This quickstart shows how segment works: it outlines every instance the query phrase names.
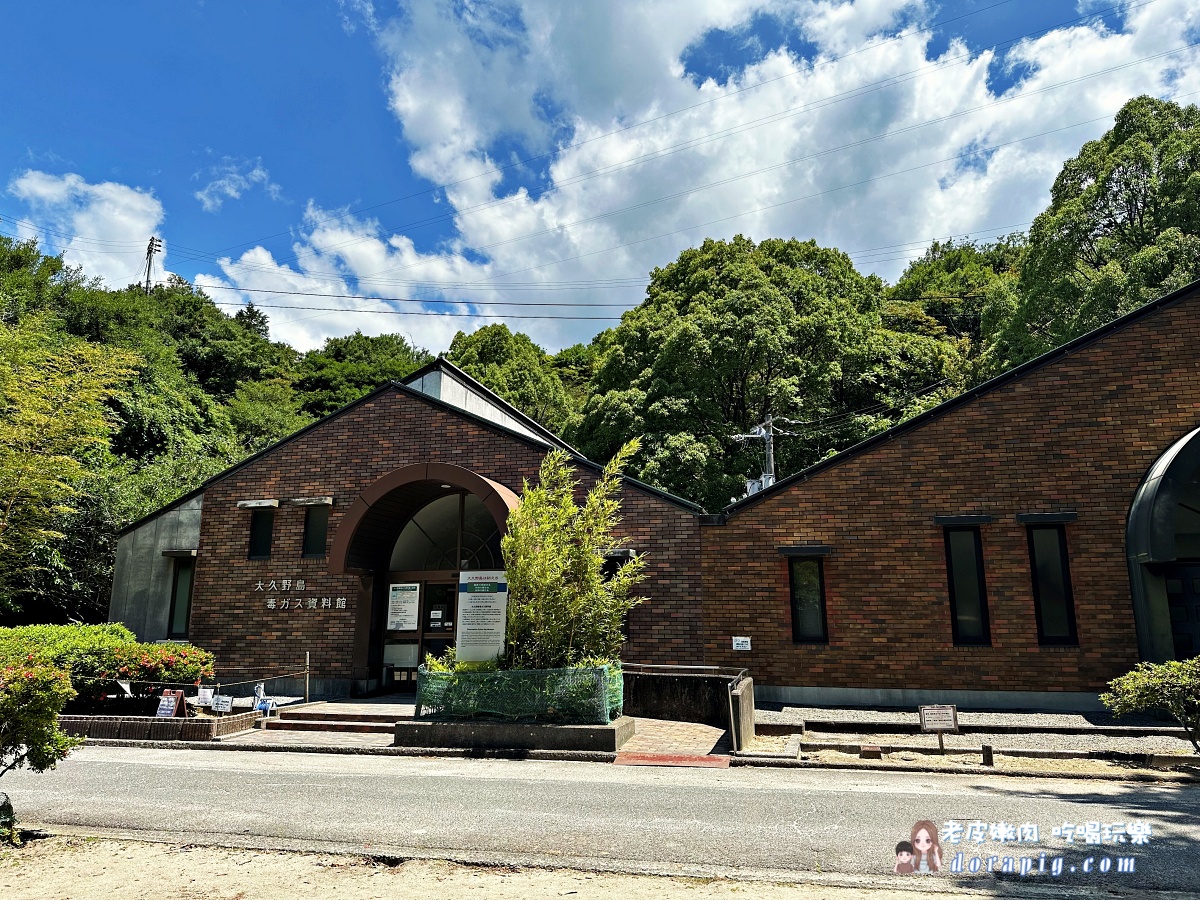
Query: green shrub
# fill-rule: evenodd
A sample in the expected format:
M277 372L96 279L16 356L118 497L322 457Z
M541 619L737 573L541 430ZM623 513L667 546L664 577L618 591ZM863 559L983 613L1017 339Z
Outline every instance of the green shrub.
M133 694L153 692L155 683L194 684L213 674L213 656L210 652L185 644L159 644L139 643L133 633L120 624L99 625L39 625L0 629L0 664L31 658L69 673L72 685L82 701L91 701L116 690L115 681L129 681Z
M79 742L58 729L58 717L66 703L74 694L69 678L65 672L28 657L24 662L4 665L0 670L0 776L16 768L28 767L37 773L53 767Z
M1200 751L1200 657L1181 661L1175 660L1162 663L1141 662L1130 672L1109 682L1110 691L1101 696L1101 701L1116 715L1152 710L1165 710L1180 723L1196 751Z
M556 450L544 457L537 486L524 483L520 505L510 513L502 547L508 583L508 612L506 648L500 664L507 669L567 669L590 657L618 661L624 639L623 628L628 612L643 599L632 595L633 588L645 577L643 557L634 556L607 579L603 571L609 552L621 549L621 541L612 534L619 521L620 468L638 448L636 440L619 450L581 504L575 501L576 481L566 453Z

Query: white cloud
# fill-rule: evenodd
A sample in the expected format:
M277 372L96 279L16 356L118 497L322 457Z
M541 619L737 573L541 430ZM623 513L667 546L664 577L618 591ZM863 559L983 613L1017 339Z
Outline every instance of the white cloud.
M261 160L235 160L227 156L220 164L210 167L204 175L211 179L202 189L193 195L201 204L204 211L214 213L220 210L224 202L229 199L240 199L244 193L256 185L261 185L266 194L274 201L282 198L282 187L271 181L268 170L263 166ZM192 178L199 179L202 173L198 172Z
M349 4L371 27L387 65L388 101L404 133L408 166L435 185L451 220L451 237L435 247L417 243L403 225L309 207L288 257L259 248L219 262L220 271L197 279L218 294L269 305L307 306L308 310L269 309L274 336L310 348L332 333L402 331L431 349L444 349L455 331L504 318L496 303L515 300L563 304L521 311L571 316L616 314L596 303L638 303L648 272L708 237L797 237L852 251L858 267L893 280L932 238L1020 228L1048 203L1050 186L1064 161L1111 126L1111 116L1128 98L1144 93L1194 102L1200 89L1200 56L1194 48L1146 59L1184 46L1200 32L1200 8L1191 0L1131 4L1115 32L1095 19L975 54L956 40L934 58L928 26L942 11L922 0L622 0L599 5L532 0L491 3L421 0L389 19L368 4ZM748 62L723 84L684 71L685 52L713 29L742 30L759 15L771 15L803 34L804 57L781 47ZM552 349L589 338L610 321L507 320ZM212 203L270 180L241 163L233 191L210 183ZM271 290L451 301L422 304L303 297ZM350 313L347 308L414 309L441 313L429 316ZM497 174L492 167L539 153L546 156ZM1006 73L1021 80L997 94L995 78Z
M141 279L148 239L157 233L165 217L162 203L149 191L113 182L91 184L78 174L54 175L31 169L13 179L8 186L9 193L26 203L40 227L22 226L22 237L37 237L50 252L62 252L67 263L83 266L87 276L99 277L109 287L120 288ZM158 255L152 277L162 279L165 255Z

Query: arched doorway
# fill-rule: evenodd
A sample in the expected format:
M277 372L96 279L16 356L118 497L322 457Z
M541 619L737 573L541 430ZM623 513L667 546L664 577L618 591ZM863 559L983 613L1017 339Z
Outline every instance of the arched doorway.
M499 546L510 510L516 507L518 497L505 486L462 467L433 463L402 467L382 477L361 493L340 523L331 547L330 571L359 574L361 581L354 645L354 676L359 690L371 690L383 683L385 673L394 674L397 689L412 688L416 667L428 652L438 655L455 642L460 573L504 569Z
M1173 444L1149 469L1131 504L1127 530L1127 553L1141 658L1153 661L1189 658L1200 654L1200 429L1196 429Z

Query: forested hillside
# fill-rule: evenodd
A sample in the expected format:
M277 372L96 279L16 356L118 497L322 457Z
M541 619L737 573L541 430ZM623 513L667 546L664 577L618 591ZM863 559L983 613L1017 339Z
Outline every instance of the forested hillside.
M631 473L715 511L745 491L744 479L761 472L761 445L734 440L769 415L790 419L776 445L779 475L787 475L1200 276L1200 109L1140 97L1125 105L1112 130L1065 164L1053 187L1052 201L1029 230L988 243L935 243L892 285L857 271L846 253L793 239L707 241L651 273L644 302L590 342L551 354L501 323L457 335L446 354L456 364L600 462L633 436L643 439ZM145 294L137 287L107 291L30 243L0 237L0 623L104 619L117 529L199 485L205 478L432 358L399 335L331 337L320 350L304 353L269 339L268 319L253 305L227 316L202 292L180 279Z

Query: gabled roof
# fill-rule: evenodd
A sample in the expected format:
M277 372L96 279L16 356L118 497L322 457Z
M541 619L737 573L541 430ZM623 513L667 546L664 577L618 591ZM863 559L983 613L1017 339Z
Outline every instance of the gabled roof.
M119 530L118 536L128 533L159 516L202 494L210 487L297 439L389 391L395 391L513 438L541 450L561 449L569 455L574 463L596 473L603 471L602 466L586 458L582 454L446 361L438 360L407 376L407 382L433 371L446 372L471 387L473 391L495 404L528 427L519 431L450 403L401 382L392 381L244 459L208 479L198 487ZM627 476L622 476L623 482L641 491L658 497L694 514L703 514L703 507ZM536 434L526 433L536 429Z
M1200 280L1197 280L1018 366L952 399L866 439L837 454L777 482L771 487L730 504L720 514L703 517L704 524L721 524L730 517L775 496L801 482L926 424L1074 353L1163 310L1200 294Z
M555 434L505 400L446 359L440 357L398 381L399 383L432 396L458 408L471 412L502 425L509 425L510 430L526 431L552 445L578 456L582 454ZM473 395L477 402L474 409L449 398L444 388L438 393L432 393L423 386L428 382L428 376L436 373L452 379L469 395ZM495 415L488 415L489 408L495 411Z

